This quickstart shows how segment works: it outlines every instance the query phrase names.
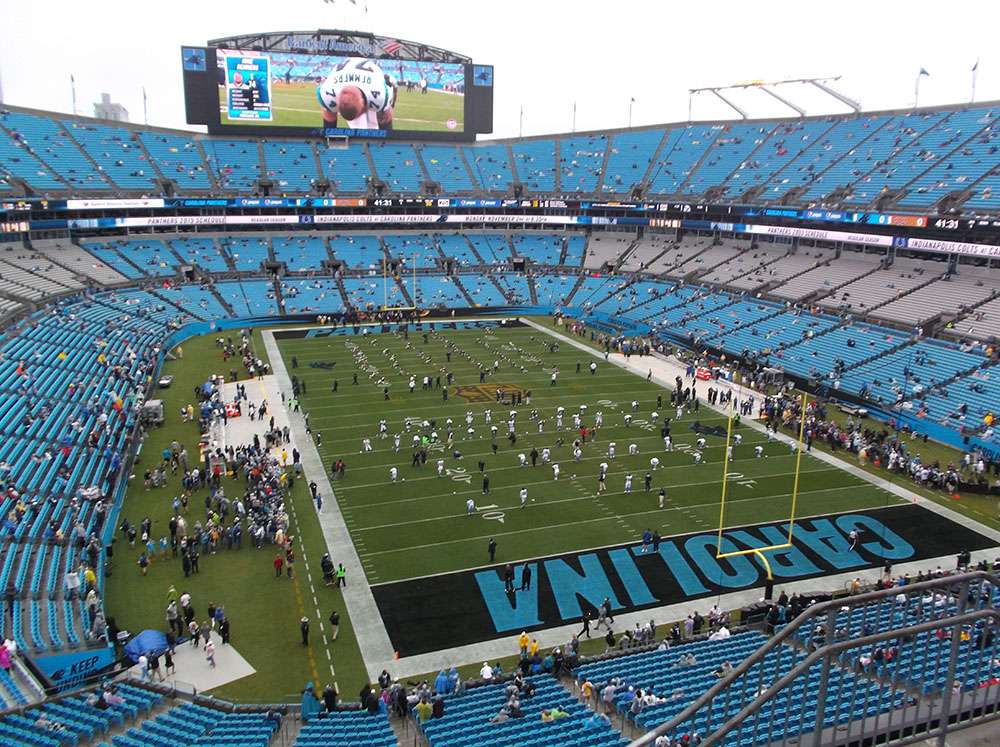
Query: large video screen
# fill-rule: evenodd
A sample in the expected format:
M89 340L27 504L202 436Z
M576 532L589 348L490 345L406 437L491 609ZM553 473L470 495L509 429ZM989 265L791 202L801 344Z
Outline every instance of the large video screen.
M299 128L313 132L323 129L360 135L389 130L417 132L463 133L465 129L465 102L466 68L461 64L276 52L216 49L219 125L232 126Z

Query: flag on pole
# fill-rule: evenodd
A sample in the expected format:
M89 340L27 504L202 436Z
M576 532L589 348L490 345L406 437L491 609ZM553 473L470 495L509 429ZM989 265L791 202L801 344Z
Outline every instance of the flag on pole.
M977 57L977 59L971 70L973 72L977 72L980 60Z
M919 76L928 76L929 78L929 73L925 68L921 67L920 69Z
M637 99L635 97L631 97L630 99L630 103L637 103Z
M392 54L398 51L402 47L401 43L397 41L393 41L385 45L384 48L385 53Z

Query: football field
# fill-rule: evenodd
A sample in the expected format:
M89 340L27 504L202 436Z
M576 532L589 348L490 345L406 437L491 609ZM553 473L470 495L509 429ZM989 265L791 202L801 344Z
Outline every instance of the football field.
M418 91L399 88L393 121L395 130L462 132L464 127L464 96L435 91L422 94ZM225 89L219 88L221 124L250 124L258 126L315 127L323 126L316 94L316 85L312 83L273 83L272 90L274 116L272 121L254 121L244 122L228 118L226 108ZM448 120L455 120L455 128L448 128Z
M679 414L670 404L670 391L529 328L492 327L428 331L421 332L323 336L297 339L276 335L288 371L307 387L300 400L314 434L321 434L320 454L328 470L339 457L346 463L345 477L330 481L371 584L479 567L488 564L487 545L491 537L497 541L497 561L510 562L637 541L647 528L667 536L718 530L726 419L706 406ZM788 520L797 455L787 446L743 425L731 464L726 527ZM803 454L797 515L811 516L884 507L897 500L852 474ZM579 433L572 416L582 413L581 424L592 427L600 411L604 424L574 452ZM427 444L427 463L413 467L414 438ZM598 494L599 464L608 463L606 491ZM673 450L666 451L661 430L668 417ZM510 411L516 410L514 444L508 437ZM694 458L699 438L705 440L700 464ZM519 406L509 404L512 390L525 398ZM505 404L496 403L496 388L507 392ZM527 488L528 502L521 508L520 489ZM660 509L658 493L662 487L668 496ZM531 465L532 448L540 452L536 467ZM409 376L416 377L416 391L409 392ZM385 419L387 432L380 438L379 421ZM708 385L701 382L698 392L703 401ZM430 376L431 388L423 390L422 377ZM389 386L390 398L385 400L381 379ZM470 515L466 505L470 497L477 507ZM372 451L362 449L365 438L371 439ZM555 385L550 384L553 369L560 371ZM489 371L480 384L480 366ZM560 465L558 480L551 465ZM631 473L631 491L624 486Z

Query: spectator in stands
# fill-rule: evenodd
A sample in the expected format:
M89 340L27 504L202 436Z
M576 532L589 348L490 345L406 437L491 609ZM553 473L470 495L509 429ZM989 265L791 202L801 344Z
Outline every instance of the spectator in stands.
M713 673L716 677L721 679L727 675L732 671L733 667L731 663L726 659Z
M322 694L322 698L325 709L329 713L333 713L336 709L338 698L338 694L333 685L328 683L325 687Z
M541 711L541 718L542 722L552 722L560 719L569 717L569 713L557 707L555 707L550 709Z
M484 661L483 665L480 670L480 678L486 681L492 681L494 674L493 669L488 662Z
M443 718L445 711L445 704L442 697L439 696L434 700L432 712L432 718L438 719Z
M303 722L307 723L318 715L321 709L320 703L315 694L313 684L310 680L307 684L301 696L301 714Z

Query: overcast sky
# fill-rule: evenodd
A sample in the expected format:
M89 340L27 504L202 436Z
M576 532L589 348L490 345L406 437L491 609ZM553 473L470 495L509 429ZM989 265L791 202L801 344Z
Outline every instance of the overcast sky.
M762 80L841 75L835 86L870 110L913 105L915 77L922 66L931 74L921 81L920 102L927 105L968 102L971 92L971 67L980 59L977 101L1000 100L1000 2L939 2L880 0L828 2L651 1L511 0L500 3L441 0L369 0L367 14L346 0L329 4L319 0L213 0L156 2L129 0L22 2L0 0L0 70L5 103L66 112L72 111L69 76L76 75L78 112L91 115L93 103L104 90L127 107L133 122L143 122L142 87L147 87L150 124L185 128L179 48L183 44L203 44L211 38L249 32L346 28L399 37L450 49L495 66L495 138L518 135L520 106L524 106L524 135L570 131L576 101L576 130L626 126L630 98L634 97L633 125L688 120L688 88ZM754 117L792 113L758 90L734 92L733 98ZM782 91L813 114L845 111L844 107L800 85ZM694 98L693 118L706 119L735 116L722 103L705 93Z

